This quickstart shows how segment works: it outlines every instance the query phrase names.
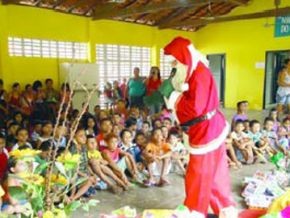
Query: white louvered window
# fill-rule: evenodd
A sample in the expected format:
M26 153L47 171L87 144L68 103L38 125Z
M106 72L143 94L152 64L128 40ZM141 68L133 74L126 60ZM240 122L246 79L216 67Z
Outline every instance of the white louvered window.
M171 68L171 63L167 55L164 55L164 53L163 49L160 49L160 66L161 76L163 79L167 79L170 75L171 70L172 66Z
M14 38L9 38L8 43L9 50L9 54L12 56L23 56L24 54L23 47L23 43L21 38L13 37Z
M88 48L87 43L77 42L58 41L23 38L13 37L8 37L8 42L9 54L10 56L35 57L52 58L75 59L88 59Z
M103 88L105 83L108 82L113 83L116 79L120 84L124 78L129 79L133 75L133 71L134 67L140 67L140 76L148 76L150 68L150 59L151 51L149 47L144 47L123 45L101 44L96 44L96 56L97 62L99 69L100 87ZM104 106L104 96L101 96L100 101L102 106Z

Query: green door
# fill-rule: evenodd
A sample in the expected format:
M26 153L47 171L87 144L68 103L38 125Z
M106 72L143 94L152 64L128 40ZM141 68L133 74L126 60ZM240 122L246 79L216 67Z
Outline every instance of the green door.
M211 55L207 55L207 59L209 60L209 66L211 70L213 75L216 82L217 87L221 106L224 106L225 90L225 54L213 54Z

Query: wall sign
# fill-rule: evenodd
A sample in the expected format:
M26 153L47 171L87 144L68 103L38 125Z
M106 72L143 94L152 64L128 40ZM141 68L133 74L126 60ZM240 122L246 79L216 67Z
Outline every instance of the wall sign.
M275 27L275 37L283 37L290 36L290 15L287 16L277 17L276 16Z

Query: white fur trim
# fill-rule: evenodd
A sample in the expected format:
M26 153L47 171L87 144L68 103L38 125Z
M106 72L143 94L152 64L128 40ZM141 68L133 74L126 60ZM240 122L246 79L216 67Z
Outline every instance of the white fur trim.
M190 213L190 217L188 218L205 218L204 214L201 213L197 211L193 211Z
M176 68L177 72L176 75L173 77L171 81L172 85L176 91L183 92L182 87L183 83L184 84L187 77L188 66L185 65L178 61L177 62Z
M3 148L3 152L7 157L8 159L9 157L9 153L7 149L5 148Z
M176 60L176 58L174 56L170 55L166 55L166 61L170 63Z
M188 91L189 89L189 84L187 83L183 83L181 87L182 91L185 92L183 91Z
M179 123L178 116L177 118L176 112L175 105L178 100L178 99L182 94L182 93L177 91L173 91L170 96L168 100L166 97L164 97L167 108L173 111L173 114L177 122Z
M175 110L175 103L176 103L178 98L180 97L182 93L177 91L173 91L170 96L167 102L167 107L168 109Z
M190 78L193 72L196 68L198 64L198 62L202 62L207 68L209 65L209 63L205 56L202 54L197 50L195 48L193 45L194 44L190 44L189 46L188 44L188 49L190 53L192 61L192 65L191 68L189 72L190 75L187 76L187 78Z
M238 213L237 209L232 206L229 207L225 208L224 208L220 211L219 216L219 218L238 218Z
M194 145L190 145L194 147L188 147L188 150L190 154L195 155L202 155L213 151L217 149L222 145L228 134L229 130L229 125L226 121L226 125L223 130L221 134L216 138L206 144L200 145L195 145L200 148L195 148Z

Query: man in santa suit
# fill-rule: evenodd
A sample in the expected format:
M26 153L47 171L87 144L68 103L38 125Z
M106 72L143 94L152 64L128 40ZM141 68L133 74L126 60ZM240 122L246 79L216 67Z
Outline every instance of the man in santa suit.
M224 141L229 131L229 126L223 115L219 110L219 102L217 90L215 82L211 72L210 72L206 58L197 51L188 39L177 37L164 48L165 55L171 55L174 59L177 71L175 76L172 80L172 84L175 89L165 101L169 109L173 109L176 116L177 120L188 136L189 144L190 159L185 179L186 197L184 204L195 214L194 218L202 218L206 217L210 205L215 214L221 217L233 218L237 217L237 213L234 207L234 202L231 197L229 173L226 156L226 150Z

